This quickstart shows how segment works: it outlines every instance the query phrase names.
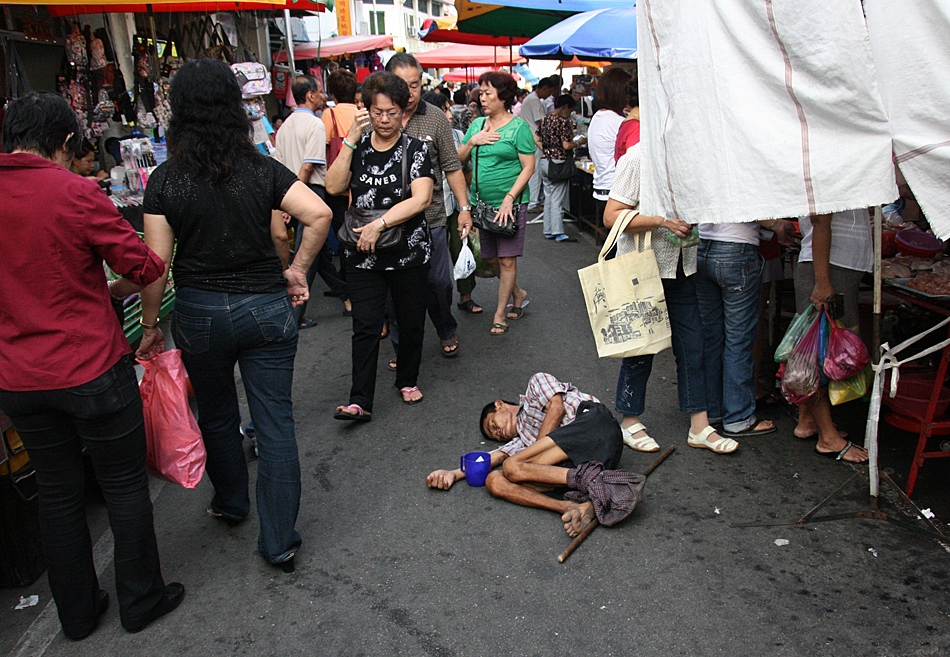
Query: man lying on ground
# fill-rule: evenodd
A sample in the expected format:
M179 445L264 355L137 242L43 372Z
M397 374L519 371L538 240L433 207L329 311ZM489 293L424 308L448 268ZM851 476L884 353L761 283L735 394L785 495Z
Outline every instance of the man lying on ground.
M539 373L531 377L526 391L517 404L499 399L485 406L480 417L480 430L487 439L508 442L491 453L491 467L503 466L489 474L485 484L491 494L516 504L559 512L568 535L576 536L595 516L594 497L587 486L594 482L604 493L598 499L598 517L603 524L612 524L627 516L639 499L643 481L640 475L618 472L613 476L622 491L610 481L607 472L616 468L622 453L622 432L610 411L594 397L580 391L569 383L562 383L549 374ZM445 490L466 476L461 469L437 470L427 476L427 486ZM586 491L589 495L567 494L583 501L553 498L544 493L563 486ZM604 467L578 467L595 461ZM635 481L639 486L629 487Z

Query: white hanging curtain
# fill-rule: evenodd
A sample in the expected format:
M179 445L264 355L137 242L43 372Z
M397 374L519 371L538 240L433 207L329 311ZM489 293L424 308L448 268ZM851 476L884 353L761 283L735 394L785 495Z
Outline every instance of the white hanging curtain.
M892 202L898 196L892 163L890 129L877 84L866 25L859 0L718 0L711 2L688 0L639 0L638 5L639 72L642 146L641 212L697 222L727 223L840 211Z

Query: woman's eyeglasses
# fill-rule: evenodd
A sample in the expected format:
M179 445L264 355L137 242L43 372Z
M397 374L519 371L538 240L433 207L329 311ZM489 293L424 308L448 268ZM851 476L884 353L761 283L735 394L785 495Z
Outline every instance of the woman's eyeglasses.
M395 109L384 111L376 109L370 110L370 115L375 119L379 119L385 116L391 119L395 119L402 113L402 109Z

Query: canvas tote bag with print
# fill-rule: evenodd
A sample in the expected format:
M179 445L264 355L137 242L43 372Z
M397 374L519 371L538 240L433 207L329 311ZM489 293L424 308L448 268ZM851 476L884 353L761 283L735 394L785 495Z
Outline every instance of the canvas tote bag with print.
M607 261L607 255L637 212L628 211L623 213L613 227L600 253L596 263L578 271L581 284L599 357L618 358L657 353L671 346L671 330L666 301L657 263L651 244L651 231L647 231L638 238L641 248Z

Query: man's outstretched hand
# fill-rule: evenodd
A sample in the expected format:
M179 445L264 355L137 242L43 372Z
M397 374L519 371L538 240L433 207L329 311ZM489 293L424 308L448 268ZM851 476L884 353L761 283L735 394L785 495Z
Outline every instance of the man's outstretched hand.
M435 470L427 476L426 484L430 488L435 488L443 490L448 490L459 478L459 471Z

